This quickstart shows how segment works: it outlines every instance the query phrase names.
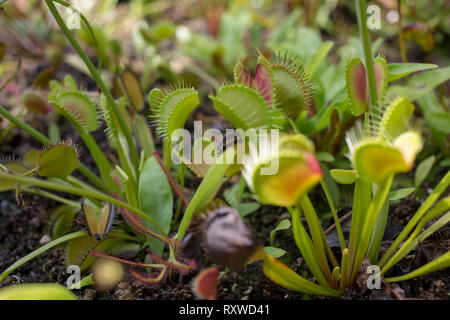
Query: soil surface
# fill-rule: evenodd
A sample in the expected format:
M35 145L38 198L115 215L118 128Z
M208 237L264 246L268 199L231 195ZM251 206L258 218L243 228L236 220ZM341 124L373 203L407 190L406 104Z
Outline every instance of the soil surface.
M39 247L49 228L47 220L49 212L58 205L56 202L24 194L24 201L28 208L24 210L18 208L12 193L0 193L0 271L4 270L22 257ZM249 300L287 300L310 299L329 299L321 297L310 296L280 287L269 280L262 273L261 262L255 262L239 270L226 270L219 282L218 291L218 299ZM439 271L419 278L395 284L383 283L380 290L362 290L356 285L352 288L347 289L342 299L449 299L450 274L446 271ZM73 291L82 299L149 299L153 300L164 299L196 299L190 287L194 275L181 276L174 274L158 286L147 287L128 276L114 289L104 292L89 288ZM7 277L0 287L19 283L42 282L57 282L64 284L67 279L64 248L56 248L46 252L22 266ZM389 276L404 274L414 269L449 250L450 228L447 226L424 242L407 258L389 272ZM255 232L260 239L268 239L270 232L278 222L288 217L288 213L279 208L271 207L264 208L248 216L247 221L250 225L256 227ZM299 273L312 279L303 260L299 255L290 230L277 232L275 246L282 248L288 252L281 260ZM400 204L392 207L384 247L388 245L413 212L420 205L412 195Z

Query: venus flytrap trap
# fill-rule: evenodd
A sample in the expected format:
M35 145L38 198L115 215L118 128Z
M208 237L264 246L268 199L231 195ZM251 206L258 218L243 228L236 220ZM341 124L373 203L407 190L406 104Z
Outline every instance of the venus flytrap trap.
M362 61L358 57L353 57L348 62L346 68L346 81L349 99L352 112L355 116L358 116L369 111L369 92L367 86L367 78L366 69ZM375 77L376 95L376 99L381 103L387 87L388 66L384 57L378 56L373 61L373 65Z

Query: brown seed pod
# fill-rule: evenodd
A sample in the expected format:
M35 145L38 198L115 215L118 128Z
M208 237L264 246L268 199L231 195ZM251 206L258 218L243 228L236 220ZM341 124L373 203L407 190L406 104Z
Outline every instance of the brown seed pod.
M229 207L223 207L212 212L208 217L203 232L203 242L206 253L210 260L219 265L224 267L241 268L255 252L261 246L250 229L241 218L237 210Z

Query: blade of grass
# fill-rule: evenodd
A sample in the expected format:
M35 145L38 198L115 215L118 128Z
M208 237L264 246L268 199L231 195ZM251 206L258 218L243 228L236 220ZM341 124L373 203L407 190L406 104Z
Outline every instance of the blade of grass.
M356 276L359 271L361 264L366 254L371 236L376 220L385 201L388 195L393 179L393 174L380 185L374 197L370 203L368 210L365 216L361 231L361 235L359 243L357 245L355 259L352 270L352 276L350 279L351 284L356 278Z
M327 296L338 297L342 295L342 292L318 285L312 282L305 279L296 273L291 269L277 260L273 256L266 255L264 259L263 271L266 276L276 283L290 289L316 295L323 295Z
M315 249L319 264L328 282L332 284L332 278L331 271L328 264L325 253L325 245L323 240L325 236L324 237L323 231L321 225L314 208L307 194L303 194L299 199L299 203L304 213L311 235Z
M368 257L372 264L376 264L378 262L380 249L385 231L386 226L388 217L389 205L389 198L387 198L384 203L379 215L375 223L368 249Z
M17 261L3 272L0 276L0 283L12 272L24 264L43 253L48 250L58 245L67 241L87 235L87 231L79 231L61 237L52 241L45 245L41 247L22 258Z
M350 275L352 272L353 266L355 259L357 246L360 241L362 225L363 221L363 217L367 211L371 198L372 184L361 179L357 179L355 183L351 223L349 239L349 266L348 271ZM341 271L342 274L342 268Z
M343 291L347 285L348 284L349 272L349 249L345 248L343 251L342 255L341 266L341 277L339 289Z
M427 198L422 205L410 220L406 226L398 236L394 242L379 262L379 265L381 268L394 253L400 245L409 234L418 222L422 217L440 196L447 188L450 183L450 170L447 173L439 183L431 194Z
M409 243L398 257L393 265L394 265L399 261L405 257L409 252L417 246L419 242L421 242L425 240L434 233L443 227L450 222L450 212L447 212L444 216L439 219L434 223L427 229L417 237L410 243ZM382 268L380 273L383 274L387 272L389 270L385 267L383 268Z
M341 253L342 252L346 247L345 239L343 233L335 207L330 193L323 179L320 182L320 183L325 194L330 207L335 224L338 236L341 249Z
M427 214L417 225L415 229L411 234L409 238L403 243L401 248L395 253L389 261L382 269L382 274L388 271L393 266L400 261L401 258L405 256L404 252L409 248L410 243L412 243L426 224L429 221L436 218L436 217L450 209L450 197L447 197L439 202L436 206L431 209Z
M450 250L445 253L438 258L415 270L409 273L402 276L387 278L385 278L385 281L390 282L394 282L403 281L422 276L437 270L446 268L450 267Z
M288 207L288 211L290 212L292 220L292 228L295 242L312 273L318 282L323 286L330 287L328 282L321 270L317 262L319 257L316 257L314 246L302 223L300 219L300 215L299 210L294 209Z

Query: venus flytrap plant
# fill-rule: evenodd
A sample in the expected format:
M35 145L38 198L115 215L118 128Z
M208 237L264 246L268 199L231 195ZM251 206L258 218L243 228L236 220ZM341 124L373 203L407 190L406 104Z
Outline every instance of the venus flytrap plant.
M359 124L347 134L347 141L350 151L348 155L355 170L339 170L331 173L338 182L355 183L355 188L351 228L348 247L341 240L341 263L337 262L328 246L313 206L302 190L296 196L295 208L289 207L291 215L295 241L311 271L320 285L315 284L301 277L269 255L261 252L264 262L264 273L274 281L285 287L308 293L335 296L341 295L346 287L354 283L359 272L365 272L361 268L365 256L369 255L373 263L377 263L379 251L387 217L387 197L395 174L411 170L416 156L422 148L420 133L409 129L408 121L414 110L413 105L404 97L398 97L386 109L380 108L387 83L387 67L384 58L377 58L376 62L372 61L367 29L363 26L361 30L366 58L366 69L359 59L350 60L347 69L347 88L354 115L365 113L364 125ZM414 216L395 242L378 264L383 268L381 274L385 273L414 247L423 236L418 235L425 224L448 210L448 200L442 200L432 210L428 211L449 184L448 173ZM386 281L399 281L450 266L448 255L443 256L406 276L391 278ZM257 176L247 174L247 180L258 195L258 189L270 188L273 183L260 182L261 186L255 187L253 179ZM356 1L360 26L364 25L364 2ZM281 185L289 181L282 175L277 174L269 179ZM279 197L263 197L266 203L277 205L287 205L279 202ZM302 210L309 228L309 236L300 219L300 210ZM445 224L445 216L437 222L437 226L428 232L427 236ZM297 184L307 183L307 179L298 174ZM400 243L410 234L405 246L399 248ZM331 274L325 251L334 270ZM298 165L304 161L301 156L296 158ZM285 196L292 194L284 189ZM336 227L340 228L339 221L335 221ZM265 159L260 158L260 164L264 163ZM288 185L295 186L290 180Z
M137 114L143 107L144 101L138 80L132 72L126 69L121 73L120 82L125 95L115 101L94 66L62 20L52 1L45 1L65 35L86 64L92 76L101 90L103 94L81 92L73 78L66 75L63 84L52 80L48 97L55 110L69 121L79 133L100 171L101 177L97 177L79 162L77 153L71 142L52 145L49 139L9 113L6 109L0 108L1 114L42 143L48 147L40 155L35 167L29 168L20 164L8 164L0 166L0 178L2 191L13 190L36 193L72 206L78 210L80 205L44 190L49 190L78 195L90 203L83 206L91 236L75 233L53 240L44 250L68 240L68 259L88 268L94 254L90 255L89 250L106 251L97 255L102 257L115 248L118 253L124 240L130 240L129 245L149 243L152 253L152 259L159 262L155 265L147 264L143 267L162 269L160 276L162 281L170 268L186 272L193 269L192 265L180 263L180 258L175 250L176 242L168 238L171 220L166 221L166 217L172 217L165 210L172 207L172 192L166 180L171 178L168 171L164 172L158 165L145 165L152 161L154 148L150 131L143 116ZM181 88L167 94L158 106L151 101L152 106L158 110L159 132L167 138L175 129L182 128L190 111L199 104L195 89ZM161 173L156 179L167 184L164 188L170 196L163 200L166 208L156 208L151 203L144 201L145 195L142 191L149 189L147 175L154 172ZM113 165L101 150L93 138L91 133L99 128L99 119L106 121L108 139L112 147L118 153L119 163ZM135 229L136 237L123 232L113 232L106 236L111 226L115 213L114 207L122 214L125 220ZM1 277L2 280L17 267L44 251L38 249L4 272ZM95 187L70 175L77 167ZM133 131L141 146L141 159L137 157L139 147L131 135ZM167 260L161 257L164 247L160 243L166 244L169 256ZM32 177L35 173L51 179L45 180ZM135 128L131 123L136 119L138 124ZM156 242L149 242L148 237L155 238ZM98 111L96 104L100 104L102 112ZM136 276L145 280L145 276ZM166 151L170 151L170 144Z
M271 256L261 251L260 255L264 260L264 273L274 281L285 287L308 293L333 296L340 296L346 287L354 283L359 272L366 272L361 267L365 256L372 250L377 253L374 257L376 263L381 242L371 242L371 238L381 239L385 227L377 228L376 224L383 206L386 201L393 178L396 173L410 170L415 157L421 148L421 138L415 131L408 131L407 119L412 115L412 106L404 97L400 97L380 113L380 121L366 122L367 128L355 128L361 133L349 132L350 137L360 136L358 139L348 139L351 151L349 155L356 170L339 171L339 180L355 184L354 202L348 249L345 246L341 253L341 262L338 261L329 248L316 213L302 185L309 185L308 176L313 174L315 166L309 161L309 168L300 169L305 157L311 151L304 144L300 147L295 145L299 141L292 135L285 138L287 142L281 143L279 156L280 171L266 180L258 180L258 175L253 162L244 163L244 175L252 189L264 203L286 206L291 214L294 238L300 251L316 280L319 284L314 284L298 275ZM423 239L421 231L427 222L438 217L449 210L448 197L440 201L430 211L429 209L449 185L450 172L448 173L414 216L399 237L378 264L382 268L381 274L385 273L418 244L418 239ZM435 262L430 263L405 277L388 278L388 281L399 281L449 266L448 255L444 255ZM283 163L284 145L302 150L303 156L296 155L294 164ZM391 161L383 161L386 157L386 153L396 153L401 165ZM434 229L428 232L427 236L447 223L442 218ZM297 167L299 172L291 171L292 175L289 179L285 174L289 167ZM301 211L305 217L309 230L309 235L300 218ZM406 139L406 144L394 143L408 135L414 137ZM267 158L257 158L259 165L267 163ZM358 157L357 153L371 153L365 157ZM320 171L313 184L317 184L321 177ZM293 194L288 188L300 191ZM369 143L377 148L366 148ZM292 199L282 203L279 199ZM309 175L301 175L300 171L307 172ZM403 245L399 250L399 244L406 239ZM270 189L272 192L261 191Z

